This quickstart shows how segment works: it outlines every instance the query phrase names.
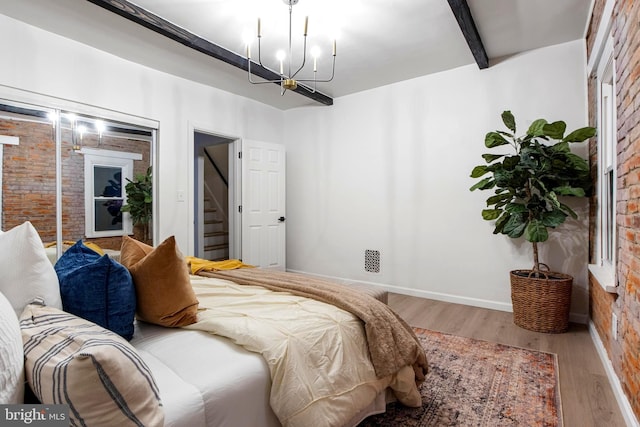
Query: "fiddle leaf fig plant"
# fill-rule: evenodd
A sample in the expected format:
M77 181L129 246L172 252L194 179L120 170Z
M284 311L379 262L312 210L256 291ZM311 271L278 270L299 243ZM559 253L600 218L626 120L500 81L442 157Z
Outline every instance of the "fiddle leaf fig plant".
M516 121L511 111L503 111L502 120L508 131L496 130L485 135L485 146L489 149L496 149L497 153L482 154L485 164L474 167L470 177L480 179L470 190L491 190L492 194L486 201L487 208L482 210L482 218L495 222L494 234L505 234L512 238L523 237L533 244L534 263L533 270L539 275L541 264L538 255L538 243L546 241L549 236L548 230L558 227L570 216L577 220L577 214L561 200L562 196L582 197L589 194L591 183L588 161L570 151L570 144L584 141L594 136L597 131L592 127L583 127L565 135L566 125L562 120L550 123L543 119L535 120L523 136L516 136ZM511 150L505 150L509 145Z
M121 212L129 212L132 220L134 224L141 224L143 229L144 238L146 241L150 240L149 231L149 224L152 219L152 182L151 167L149 167L145 174L136 174L133 181L127 178L128 182L125 187L126 195L126 205L121 207Z

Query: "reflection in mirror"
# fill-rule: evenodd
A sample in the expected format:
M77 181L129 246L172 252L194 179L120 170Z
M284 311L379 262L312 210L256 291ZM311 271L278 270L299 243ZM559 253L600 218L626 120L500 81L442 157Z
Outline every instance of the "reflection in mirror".
M56 183L55 132L50 119L54 110L23 104L0 101L0 175L1 229L6 231L27 221L31 221L45 243L56 243Z
M62 148L62 218L63 240L73 242L82 239L96 244L104 249L119 250L123 234L132 235L137 239L152 244L144 232L144 224L134 224L129 213L120 211L127 202L126 184L136 181L136 177L144 176L151 165L151 144L153 135L151 130L98 118L78 115L63 110L60 115L60 121Z
M61 241L61 251L52 250L51 259L79 240L96 245L102 250L118 260L122 236L130 235L139 240L152 244L147 224L132 221L132 215L120 209L129 203L126 185L144 178L152 169L152 146L156 135L153 129L62 110L41 109L0 100L0 135L18 137L20 143L16 145L4 144L2 179L2 229L6 230L27 220L33 223L45 244L53 246L59 237ZM60 219L56 220L56 141L60 149L59 179L60 183ZM60 223L60 235L57 234L56 221Z

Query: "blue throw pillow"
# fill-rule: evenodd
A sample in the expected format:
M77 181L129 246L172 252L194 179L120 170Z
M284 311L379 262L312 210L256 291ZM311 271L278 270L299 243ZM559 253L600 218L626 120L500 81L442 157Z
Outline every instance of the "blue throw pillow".
M55 269L59 280L63 310L67 312L95 323L118 334L129 341L133 337L136 302L135 291L130 273L123 265L111 259L106 255L102 256L78 241L62 255L55 265Z

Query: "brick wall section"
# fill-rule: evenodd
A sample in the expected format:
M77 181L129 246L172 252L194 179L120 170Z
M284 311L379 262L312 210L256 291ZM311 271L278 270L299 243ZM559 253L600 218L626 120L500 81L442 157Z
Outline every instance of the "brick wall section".
M55 146L51 124L24 121L0 119L0 135L18 136L20 140L19 146L5 145L3 149L3 190L2 198L3 220L2 229L7 230L28 220L34 224L44 242L56 241L55 193ZM71 143L71 133L69 129L62 129L62 208L63 240L76 241L80 239L90 240L106 249L120 249L121 237L85 239L84 179L84 156L73 151ZM124 138L104 137L98 147L98 136L88 135L83 138L83 146L116 151L124 151L142 154L142 160L134 162L134 174L144 174L150 162L150 147L148 142Z
M28 220L32 222L44 242L55 240L56 219L55 214L55 144L53 140L52 126L47 124L9 120L0 120L0 135L19 136L19 145L3 145L2 192L2 230L8 230Z
M602 18L602 15L606 0L596 0L595 2L590 25L587 35L587 53L590 57L595 41L595 33L597 30Z
M617 274L619 285L616 295L604 291L594 278L590 276L590 308L591 318L608 353L617 376L636 416L640 418L640 228L640 31L638 23L640 19L640 2L629 0L617 0L614 7L613 20L614 52L616 67L617 137L618 141L617 162L617 198L616 213L617 235ZM597 25L600 21L604 1L597 0L588 36L587 45L591 54ZM589 91L591 124L595 123L595 85L590 82ZM611 312L618 315L618 341L611 336ZM596 149L593 141L589 147L593 172L597 166ZM593 241L595 227L590 227L590 241Z

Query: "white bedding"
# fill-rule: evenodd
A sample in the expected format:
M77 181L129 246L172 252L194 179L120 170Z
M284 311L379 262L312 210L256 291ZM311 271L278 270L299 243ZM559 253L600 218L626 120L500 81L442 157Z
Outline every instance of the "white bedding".
M211 335L204 332L166 328L141 322L137 322L132 344L152 370L159 388L165 411L165 426L178 427L241 427L276 427L280 424L269 406L270 380L267 364L261 356L243 349L224 338Z
M331 305L283 292L273 292L261 287L237 285L225 280L192 276L192 285L200 302L198 322L186 328L207 331L230 339L249 350L262 354L270 369L272 381L271 406L284 426L317 427L346 425L377 398L389 385L398 390L415 388L413 368L408 366L396 375L378 379L370 360L362 322L353 315Z

